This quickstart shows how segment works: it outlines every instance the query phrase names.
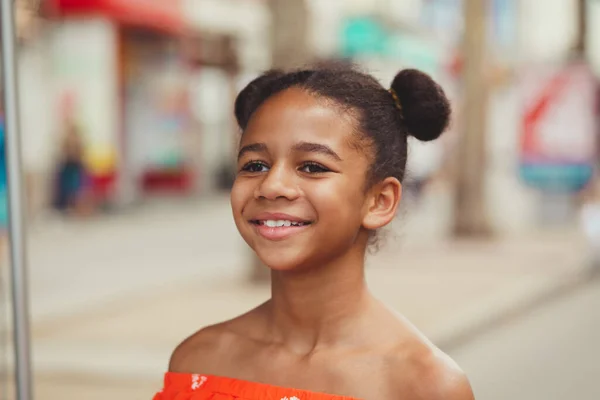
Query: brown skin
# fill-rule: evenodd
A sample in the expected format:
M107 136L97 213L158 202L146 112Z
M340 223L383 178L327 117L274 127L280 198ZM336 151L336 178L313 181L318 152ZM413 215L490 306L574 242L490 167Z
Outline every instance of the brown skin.
M401 196L401 183L390 177L365 190L365 180L372 156L356 146L353 120L331 105L299 89L289 89L267 100L254 114L242 138L240 148L261 143L263 148L242 152L238 164L240 170L231 194L232 210L237 227L244 239L272 271L272 299L236 319L203 329L183 342L173 353L170 371L225 376L275 385L370 400L394 399L411 400L472 400L473 395L465 375L452 361L423 337L408 321L389 310L369 293L364 280L364 259L370 231L386 226L394 218ZM313 222L308 228L284 240L272 241L260 236L250 221L260 212L285 213ZM298 143L326 145L337 157L307 146L298 150Z

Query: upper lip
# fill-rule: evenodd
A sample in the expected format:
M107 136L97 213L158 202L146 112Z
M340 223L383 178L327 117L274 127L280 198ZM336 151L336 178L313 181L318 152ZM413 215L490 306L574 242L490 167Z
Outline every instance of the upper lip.
M310 220L283 213L272 213L264 212L259 214L258 214L250 220L253 221L278 220L296 222L310 222Z

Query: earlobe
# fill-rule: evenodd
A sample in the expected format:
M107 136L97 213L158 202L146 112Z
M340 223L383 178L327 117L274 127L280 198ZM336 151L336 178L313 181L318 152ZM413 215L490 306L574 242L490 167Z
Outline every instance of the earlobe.
M402 184L395 178L389 177L380 183L374 186L369 195L370 197L368 207L363 222L363 227L369 230L375 230L383 227L390 223L394 218L401 198L402 190Z

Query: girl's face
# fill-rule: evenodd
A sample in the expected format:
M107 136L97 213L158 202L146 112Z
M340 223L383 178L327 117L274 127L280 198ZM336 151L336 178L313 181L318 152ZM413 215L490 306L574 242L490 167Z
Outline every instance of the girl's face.
M377 210L381 203L379 185L376 190L364 191L365 180L370 161L367 150L358 148L351 120L334 107L299 89L293 88L282 92L265 101L253 115L241 139L238 161L238 173L230 196L235 223L243 238L265 264L275 270L287 270L317 266L338 258L356 246L365 247L368 239L368 229L378 228L382 218L377 219Z

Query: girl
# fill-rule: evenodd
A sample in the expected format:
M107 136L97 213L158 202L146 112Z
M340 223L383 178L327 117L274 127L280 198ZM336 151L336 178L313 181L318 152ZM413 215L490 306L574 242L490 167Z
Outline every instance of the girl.
M379 230L393 220L401 197L409 134L423 141L435 140L446 128L450 117L450 105L442 89L428 76L416 70L401 70L387 91L375 79L352 68L322 67L285 73L276 71L266 73L249 84L238 96L234 109L242 134L238 158L238 171L230 197L235 224L243 238L272 273L272 299L235 319L199 330L177 347L172 356L162 392L154 400L317 400L321 399L418 400L473 400L469 383L459 368L406 320L381 304L366 288L364 274L365 253Z

